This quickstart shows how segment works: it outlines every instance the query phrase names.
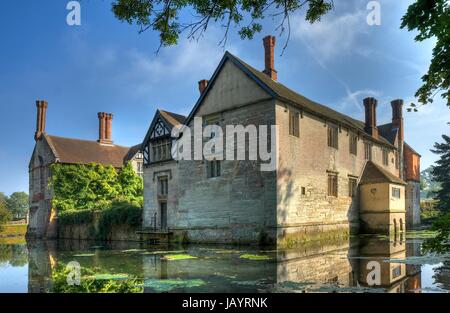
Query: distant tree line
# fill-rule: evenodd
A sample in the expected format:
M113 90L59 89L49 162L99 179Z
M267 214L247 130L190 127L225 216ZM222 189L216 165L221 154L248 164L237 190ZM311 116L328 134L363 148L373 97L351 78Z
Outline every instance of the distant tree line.
M16 220L25 218L27 214L29 207L28 194L24 192L13 192L10 196L6 196L3 192L0 192L0 224L3 224L11 220Z

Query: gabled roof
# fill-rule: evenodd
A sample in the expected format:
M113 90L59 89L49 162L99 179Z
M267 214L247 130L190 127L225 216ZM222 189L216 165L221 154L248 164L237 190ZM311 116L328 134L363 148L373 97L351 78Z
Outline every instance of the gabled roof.
M403 185L406 185L406 182L391 173L378 165L371 161L367 161L359 184L362 185L366 184L383 183L391 183Z
M419 156L420 157L422 156L409 145L405 142L404 141L404 146L408 149L413 153Z
M74 164L80 164L97 163L105 165L111 165L116 168L121 168L124 163L125 157L129 152L131 148L115 145L108 145L100 144L99 142L61 137L44 134L44 137L53 152L55 157L59 163Z
M243 71L247 76L253 80L272 97L296 106L305 111L336 123L344 125L361 133L370 138L374 141L394 148L390 141L380 135L379 139L373 137L364 131L365 123L338 112L328 107L312 101L290 89L278 82L273 80L262 72L252 67L227 51L216 69L205 90L200 97L186 120L186 126L194 116L202 102L208 93L213 87L216 79L226 61L230 61Z
M179 125L183 125L186 119L186 117L182 115L166 111L159 109L158 108L151 123L145 137L143 141L144 145L150 137L151 134L158 120L161 120L165 126L170 131L172 130L174 126Z
M177 125L182 124L183 124L186 118L186 116L185 116L170 112L159 109L160 110L158 110L161 116L161 117L165 119L167 123L169 123L172 128Z
M128 153L126 154L124 158L124 162L126 162L130 161L134 158L137 153L142 151L141 148L141 144L136 144L138 145L135 145L130 148L129 149Z

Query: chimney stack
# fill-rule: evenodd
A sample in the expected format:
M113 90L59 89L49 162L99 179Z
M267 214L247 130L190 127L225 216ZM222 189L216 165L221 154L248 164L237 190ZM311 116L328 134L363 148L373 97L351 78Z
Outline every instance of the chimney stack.
M105 127L106 127L105 133L106 141L111 144L113 143L112 136L112 123L113 115L114 114L108 113L106 115L106 123Z
M399 131L399 141L403 142L404 140L404 135L403 114L403 103L404 103L402 99L396 99L398 100L394 100L391 102L392 110L392 128L394 129L398 129Z
M99 122L99 137L98 142L102 144L112 144L112 139L111 141L112 133L112 114L103 112L99 112L98 114Z
M267 36L263 38L263 39L265 58L265 68L263 72L273 80L276 81L277 79L277 72L274 67L274 49L276 41L275 37L273 36Z
M208 80L204 79L198 82L200 94L204 94L203 93L205 90L209 82Z
M373 137L378 138L378 132L376 114L377 100L372 97L368 97L370 98L365 98L363 101L365 108L365 131L373 136Z
M404 172L405 168L404 153L404 131L403 108L404 103L402 99L398 99L391 101L392 111L392 129L398 129L398 151L397 160L399 167L399 173L400 178L404 179L405 174Z
M45 132L46 120L46 112L48 105L47 101L43 100L38 100L36 101L37 111L37 119L35 136L35 140L39 140Z

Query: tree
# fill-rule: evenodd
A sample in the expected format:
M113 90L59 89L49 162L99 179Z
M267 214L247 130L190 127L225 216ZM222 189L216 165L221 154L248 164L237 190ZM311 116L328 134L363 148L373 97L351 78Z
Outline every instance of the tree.
M11 214L7 208L6 206L6 202L4 201L0 198L0 231L1 229L2 224L5 224L6 222L11 220ZM0 196L4 194L0 193Z
M262 30L261 21L266 17L279 18L277 29L282 33L286 30L290 33L290 15L296 11L306 7L306 20L312 23L320 20L322 16L333 8L333 0L241 0L227 1L205 0L115 0L112 5L112 10L118 19L140 27L139 33L151 28L159 33L161 47L177 44L180 34L187 31L187 38L200 38L211 23L220 23L224 29L224 36L220 42L225 45L230 28L237 28L241 38L253 39L254 34ZM194 20L189 20L185 16L182 22L181 10L186 8L194 11Z
M288 36L283 49L287 46L290 36L290 17L292 13L305 8L306 12L305 19L311 23L317 22L335 6L333 0L239 0L227 1L205 0L115 0L112 5L112 9L117 19L132 24L136 24L140 29L140 33L148 29L152 29L160 34L160 46L168 46L177 44L179 37L183 32L187 32L187 38L200 38L211 23L219 23L224 29L224 36L219 42L225 46L230 28L237 29L241 39L251 39L262 30L262 20L268 17L278 19L276 30L280 30L280 35L287 29ZM442 90L441 96L447 100L447 104L450 108L450 95L449 91L450 77L450 0L416 0L408 9L402 20L401 28L406 28L410 31L415 30L420 33L414 39L420 42L433 37L437 39L433 52L433 56L427 74L422 77L423 84L415 94L421 106L433 102L434 96ZM180 14L183 8L194 11L193 19L189 19L187 14ZM417 106L412 104L408 110L417 111Z
M435 192L435 197L438 201L437 208L444 212L450 212L450 137L446 135L442 135L444 142L442 143L435 143L434 147L431 151L436 154L440 155L440 158L433 167L431 172L432 176L435 181L440 183L440 189Z
M416 41L420 42L434 37L436 40L436 44L433 50L432 59L428 71L422 78L423 84L418 90L415 95L421 105L433 102L434 96L440 92L442 97L447 101L447 106L450 106L450 95L449 91L450 79L450 1L446 0L417 0L415 3L411 4L402 19L401 28L406 28L410 31L415 30L419 32L415 39ZM407 109L417 111L416 104L411 104L412 108Z
M14 192L8 197L6 201L7 205L7 209L11 212L12 216L17 219L24 218L26 215L29 208L28 195L27 193L23 192Z
M143 181L141 177L137 175L133 168L132 164L129 161L122 169L118 174L118 180L120 187L120 197L124 199L128 199L129 201L138 203L143 204Z

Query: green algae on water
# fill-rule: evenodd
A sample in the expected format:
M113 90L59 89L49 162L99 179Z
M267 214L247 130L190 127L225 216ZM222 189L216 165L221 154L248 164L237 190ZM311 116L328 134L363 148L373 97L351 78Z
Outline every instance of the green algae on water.
M147 250L143 249L130 249L126 250L122 250L121 252L125 253L140 252L144 252Z
M178 251L146 251L141 254L144 255L152 255L169 254L181 254L187 252L184 250L180 250Z
M252 260L259 261L269 260L271 259L268 255L264 255L248 254L244 254L239 257L242 259Z
M205 285L204 281L200 279L191 279L187 280L177 279L166 279L162 280L156 279L149 279L144 281L144 287L148 287L153 289L158 292L167 292L177 288L186 288L199 287Z
M91 278L94 278L96 280L125 280L129 279L129 275L127 274L96 274Z
M172 255L167 255L163 257L166 260L171 261L182 260L197 259L197 257L187 254L170 254Z

